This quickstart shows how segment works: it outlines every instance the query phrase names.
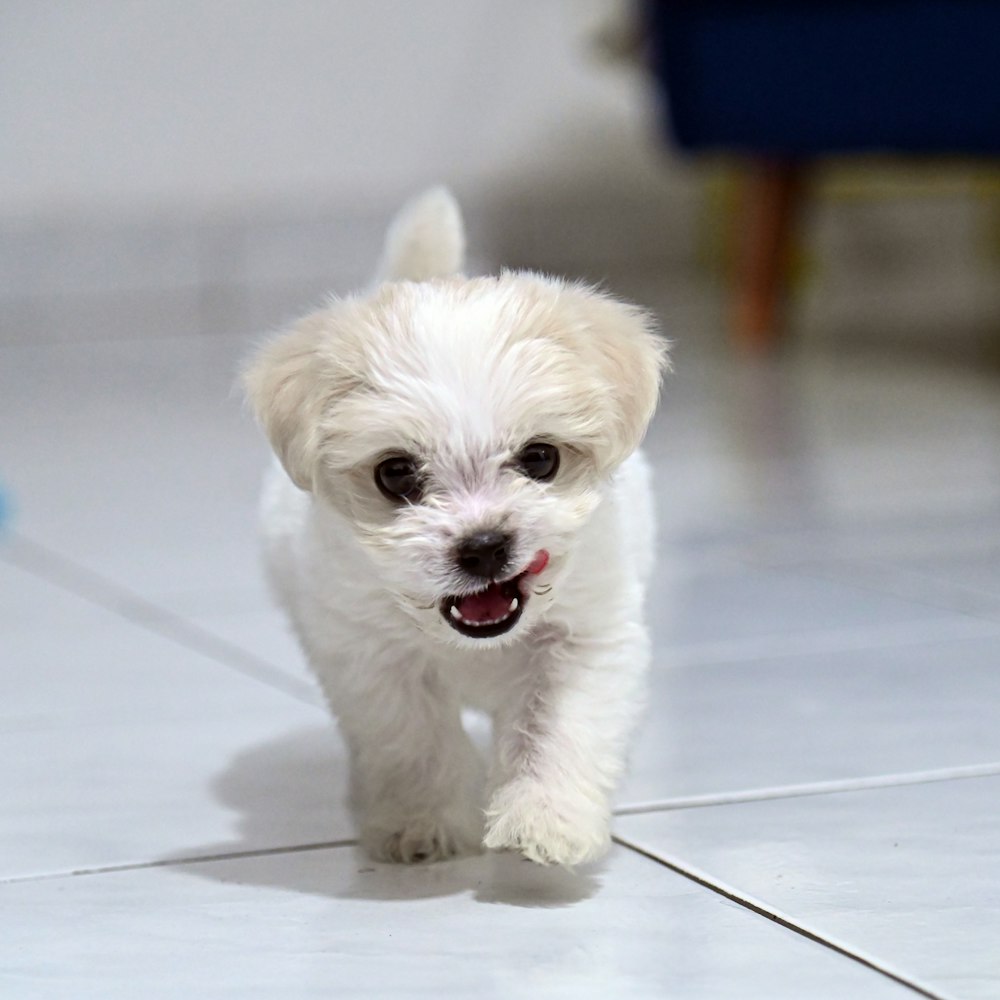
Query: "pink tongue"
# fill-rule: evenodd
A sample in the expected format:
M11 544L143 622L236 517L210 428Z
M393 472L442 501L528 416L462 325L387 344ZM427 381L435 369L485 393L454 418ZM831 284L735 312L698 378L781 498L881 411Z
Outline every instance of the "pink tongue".
M510 599L504 596L498 584L492 584L484 591L461 598L457 603L459 612L465 621L476 622L494 621L506 617L510 606Z
M534 558L525 571L527 575L536 575L541 573L545 568L549 561L549 554L547 550L541 549L536 554Z

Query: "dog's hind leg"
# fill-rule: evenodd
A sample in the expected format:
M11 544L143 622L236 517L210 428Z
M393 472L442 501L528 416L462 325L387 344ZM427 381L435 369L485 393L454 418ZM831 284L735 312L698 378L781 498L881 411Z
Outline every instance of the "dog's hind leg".
M375 860L414 863L481 851L483 761L462 726L459 705L452 692L441 684L433 667L413 660L375 659L367 663L353 662L349 670L328 671L312 659L350 750L352 801L360 821L363 846Z

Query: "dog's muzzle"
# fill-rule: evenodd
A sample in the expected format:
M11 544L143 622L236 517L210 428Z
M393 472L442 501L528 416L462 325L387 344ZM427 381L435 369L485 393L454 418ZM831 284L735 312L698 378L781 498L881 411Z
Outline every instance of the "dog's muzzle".
M539 550L527 568L517 575L502 581L493 581L484 588L471 594L448 596L440 604L441 614L451 627L463 635L473 638L494 638L509 632L520 618L531 592L530 580L542 572L550 559L547 550Z

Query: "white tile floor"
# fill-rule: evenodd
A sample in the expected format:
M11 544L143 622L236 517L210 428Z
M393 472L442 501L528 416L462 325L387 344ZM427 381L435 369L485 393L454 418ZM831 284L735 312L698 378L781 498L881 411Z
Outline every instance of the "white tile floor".
M342 747L258 578L252 522L264 447L230 391L236 362L253 338L186 330L144 337L141 313L124 322L121 307L72 309L72 287L41 329L38 312L12 311L0 343L0 474L17 509L0 544L0 989L5 999L410 996L760 998L1000 997L1000 377L896 354L852 359L802 353L775 364L751 365L698 346L698 314L664 313L679 342L678 367L648 442L657 467L662 543L650 607L656 642L652 704L620 802L616 847L607 863L574 875L495 856L405 870L370 864L351 843Z

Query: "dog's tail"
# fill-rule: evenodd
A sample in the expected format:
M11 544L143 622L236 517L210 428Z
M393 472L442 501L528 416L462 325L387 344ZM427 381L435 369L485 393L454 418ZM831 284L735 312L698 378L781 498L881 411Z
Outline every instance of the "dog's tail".
M465 248L464 226L460 209L455 199L447 188L440 186L426 191L403 206L390 225L375 278L376 282L395 280L422 281L437 277L444 277L460 272L464 266Z

